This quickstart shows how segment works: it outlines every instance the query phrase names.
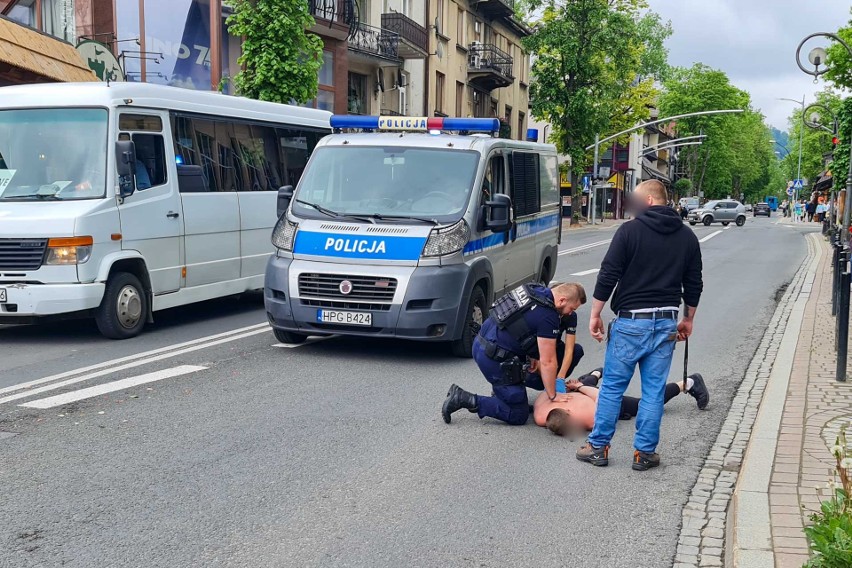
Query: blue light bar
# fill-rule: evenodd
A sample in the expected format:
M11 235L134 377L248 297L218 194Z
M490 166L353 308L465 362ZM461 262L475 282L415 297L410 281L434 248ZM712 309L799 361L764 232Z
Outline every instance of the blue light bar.
M495 133L499 131L500 124L498 119L478 118L409 117L401 116L368 116L346 115L333 115L330 120L330 124L333 129L352 129L394 131L447 131Z

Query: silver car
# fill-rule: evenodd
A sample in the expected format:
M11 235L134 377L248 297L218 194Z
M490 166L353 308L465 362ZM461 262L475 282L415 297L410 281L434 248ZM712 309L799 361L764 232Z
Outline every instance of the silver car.
M726 226L733 221L738 226L743 226L746 221L746 209L744 205L737 201L731 200L714 200L697 209L690 211L688 218L688 222L693 226L700 222L707 226L719 222Z

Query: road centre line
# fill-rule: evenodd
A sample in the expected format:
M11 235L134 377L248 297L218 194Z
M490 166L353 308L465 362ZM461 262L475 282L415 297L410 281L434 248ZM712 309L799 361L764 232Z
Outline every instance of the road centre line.
M135 354L64 372L39 379L6 387L0 389L0 395L37 386L54 381L97 370L142 358L146 358L163 353L241 333L259 329L266 331L269 327L268 322L249 326L180 343Z
M559 252L558 255L561 256L574 253L579 252L610 243L612 239L608 239L588 244L569 249L564 250Z
M592 269L579 272L571 274L571 276L584 276L594 274L600 271L599 267L594 269Z
M225 343L234 341L263 333L268 333L270 327L266 326L260 329L256 329L234 336L230 336L217 340L158 355L144 360L131 362L117 367L112 367L98 371L22 392L17 393L0 399L0 404L14 401L85 381L102 376L152 363Z
M699 243L703 243L720 234L724 231L718 230L714 232L700 239L699 238Z
M207 367L190 365L184 365L176 367L157 371L106 383L83 389L57 395L24 403L18 406L41 409L47 409L122 390L144 384L193 373L207 369Z

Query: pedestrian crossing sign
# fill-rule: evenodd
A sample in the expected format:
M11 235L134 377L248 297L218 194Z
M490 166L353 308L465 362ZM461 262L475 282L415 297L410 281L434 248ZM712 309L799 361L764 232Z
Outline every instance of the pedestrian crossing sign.
M803 187L803 181L802 179L798 179L794 181L793 188L797 190L802 189Z

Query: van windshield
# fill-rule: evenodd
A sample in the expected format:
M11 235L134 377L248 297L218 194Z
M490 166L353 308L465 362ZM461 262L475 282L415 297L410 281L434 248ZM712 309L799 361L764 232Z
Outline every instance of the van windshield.
M313 217L321 210L327 216L339 215L382 218L425 219L447 222L459 219L465 210L474 180L480 154L474 151L467 151L403 147L350 147L324 147L317 149L300 183L293 206L298 215Z
M105 196L106 182L108 112L104 109L62 109L0 110L0 201L97 199Z

